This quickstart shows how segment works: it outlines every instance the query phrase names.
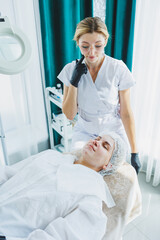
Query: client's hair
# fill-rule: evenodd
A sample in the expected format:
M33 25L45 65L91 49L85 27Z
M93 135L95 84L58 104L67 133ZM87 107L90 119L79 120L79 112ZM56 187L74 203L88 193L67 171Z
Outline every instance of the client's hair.
M109 175L115 172L121 164L125 161L126 157L127 149L126 145L122 138L117 134L113 132L103 132L99 135L101 136L104 135L108 135L113 138L115 142L115 147L112 156L110 160L110 162L112 165L112 167L108 169L99 171L99 172L102 176Z

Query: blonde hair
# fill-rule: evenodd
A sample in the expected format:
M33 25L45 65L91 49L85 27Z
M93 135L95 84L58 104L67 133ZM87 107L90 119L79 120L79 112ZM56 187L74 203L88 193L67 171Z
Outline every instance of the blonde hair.
M96 32L102 34L107 41L109 37L109 35L106 24L100 19L102 18L96 17L87 17L78 23L76 29L73 40L75 40L77 43L78 45L79 39L79 38L83 35L87 33L91 33Z

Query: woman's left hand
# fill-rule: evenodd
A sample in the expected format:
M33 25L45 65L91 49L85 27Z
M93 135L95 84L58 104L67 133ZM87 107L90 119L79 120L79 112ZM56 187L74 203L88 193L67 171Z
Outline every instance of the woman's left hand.
M131 153L131 164L135 169L137 173L137 176L139 172L141 167L141 163L140 162L138 153Z

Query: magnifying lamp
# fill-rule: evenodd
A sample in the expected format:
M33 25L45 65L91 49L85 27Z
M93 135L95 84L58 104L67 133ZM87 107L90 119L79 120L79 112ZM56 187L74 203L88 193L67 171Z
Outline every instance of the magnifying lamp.
M11 26L9 20L6 16L2 18L0 15L0 73L10 75L19 73L23 71L28 65L31 58L31 46L29 41L26 35L19 29L15 26ZM5 140L5 136L2 123L1 114L0 115L0 136L4 158L5 164L8 164L8 159L6 145Z
M5 74L10 74L8 75L19 73L23 71L27 66L31 57L31 46L29 41L26 35L19 29L15 26L11 26L8 18L6 17L0 17L0 73Z

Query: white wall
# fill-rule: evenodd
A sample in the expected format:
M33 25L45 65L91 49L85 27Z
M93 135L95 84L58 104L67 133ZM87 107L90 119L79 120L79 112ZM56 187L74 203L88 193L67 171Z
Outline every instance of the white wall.
M23 159L31 155L48 148L48 134L44 101L42 81L42 74L40 64L36 30L34 13L33 0L0 0L0 11L2 16L7 16L9 19L11 24L20 28L28 37L31 43L32 49L32 58L28 68L22 73L10 76L0 74L0 112L1 110L3 124L5 131L7 147L10 163L12 163Z

